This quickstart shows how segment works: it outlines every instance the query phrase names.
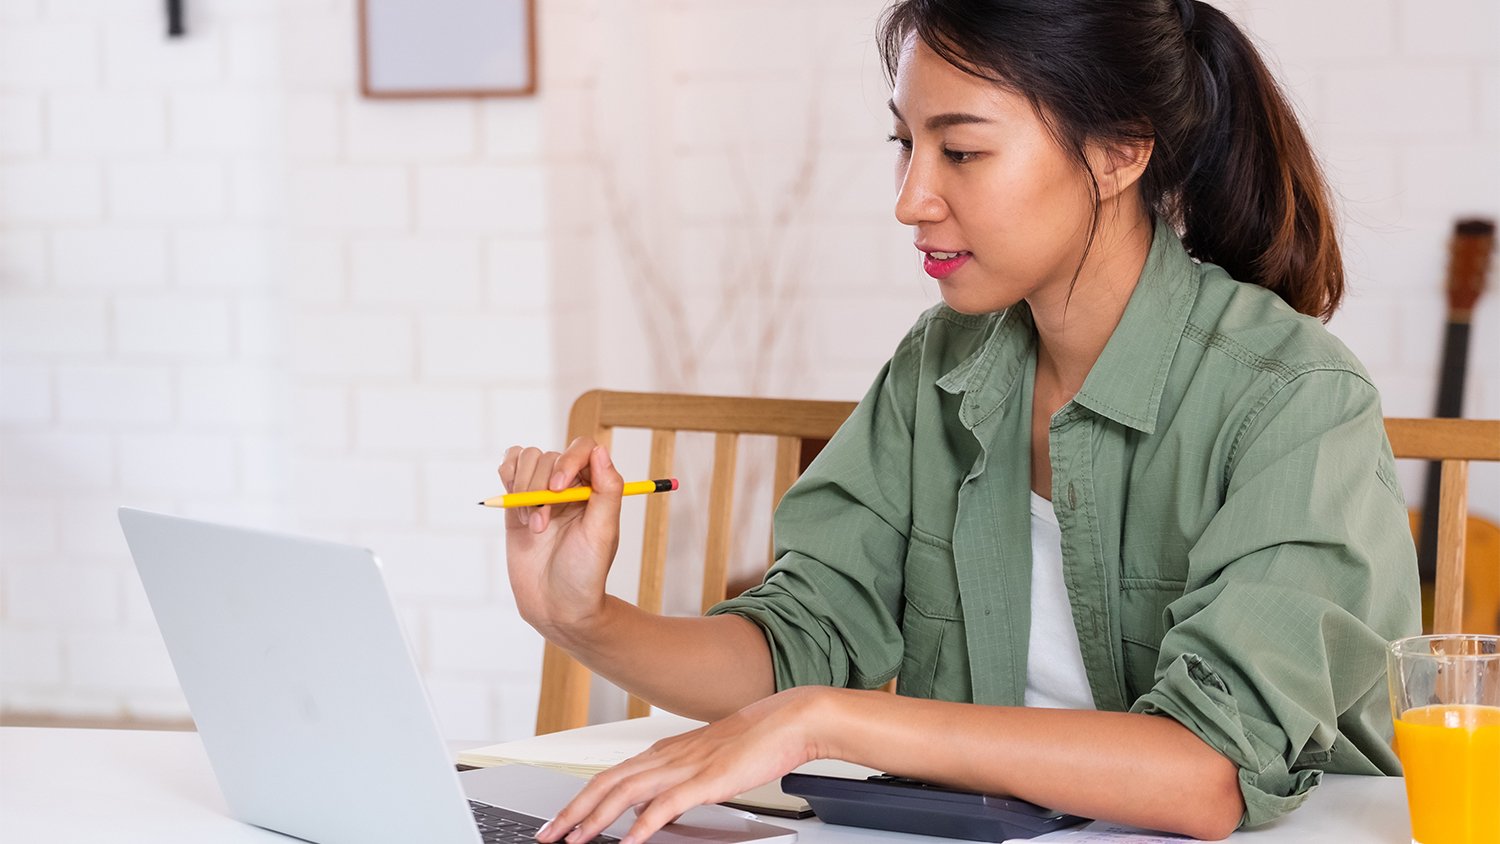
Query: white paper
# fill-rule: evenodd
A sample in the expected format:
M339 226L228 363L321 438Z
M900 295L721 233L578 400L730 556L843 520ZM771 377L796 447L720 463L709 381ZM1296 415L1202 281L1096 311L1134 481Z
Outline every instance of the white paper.
M1003 844L1029 844L1033 842L1065 842L1069 844L1192 844L1200 840L1172 834L1144 830L1126 825L1097 821L1074 829L1058 831L1028 839L1011 839Z
M658 713L648 717L594 725L473 749L459 754L460 762L471 758L470 765L487 758L491 762L523 763L576 771L600 772L642 752L660 739L679 734L704 726L702 722L666 713Z

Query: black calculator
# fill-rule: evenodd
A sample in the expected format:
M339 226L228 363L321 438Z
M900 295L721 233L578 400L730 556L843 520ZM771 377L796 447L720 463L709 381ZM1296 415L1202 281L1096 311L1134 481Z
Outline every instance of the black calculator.
M888 774L859 779L792 773L782 777L781 788L784 793L800 796L809 802L818 818L829 823L986 842L1000 842L1015 838L1028 838L1087 822L1087 818L1057 812L1025 801L948 788Z

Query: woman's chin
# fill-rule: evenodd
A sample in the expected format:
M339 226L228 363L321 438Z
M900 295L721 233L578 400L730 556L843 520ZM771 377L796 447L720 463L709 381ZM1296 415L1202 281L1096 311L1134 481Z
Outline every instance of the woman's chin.
M939 281L939 288L942 299L949 308L961 314L978 316L1004 310L1015 304L1019 299L1009 299L993 295L981 296L972 295L970 291L955 290L953 285Z

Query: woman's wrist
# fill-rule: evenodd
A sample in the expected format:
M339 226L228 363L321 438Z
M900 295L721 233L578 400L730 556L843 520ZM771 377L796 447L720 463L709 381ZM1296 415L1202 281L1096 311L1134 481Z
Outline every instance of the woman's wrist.
M787 691L799 695L791 714L801 729L807 760L841 758L839 748L843 743L849 722L848 709L852 699L850 690L823 686L805 686Z
M593 611L574 615L563 622L554 618L533 625L547 640L570 652L581 650L594 650L601 643L617 637L610 633L611 628L617 623L622 605L629 606L617 598L606 594Z

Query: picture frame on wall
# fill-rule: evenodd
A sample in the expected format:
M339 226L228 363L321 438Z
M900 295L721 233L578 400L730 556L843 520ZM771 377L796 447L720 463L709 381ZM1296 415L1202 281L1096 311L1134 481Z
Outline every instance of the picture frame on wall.
M533 95L536 90L535 0L359 0L360 85L365 98L501 97Z

